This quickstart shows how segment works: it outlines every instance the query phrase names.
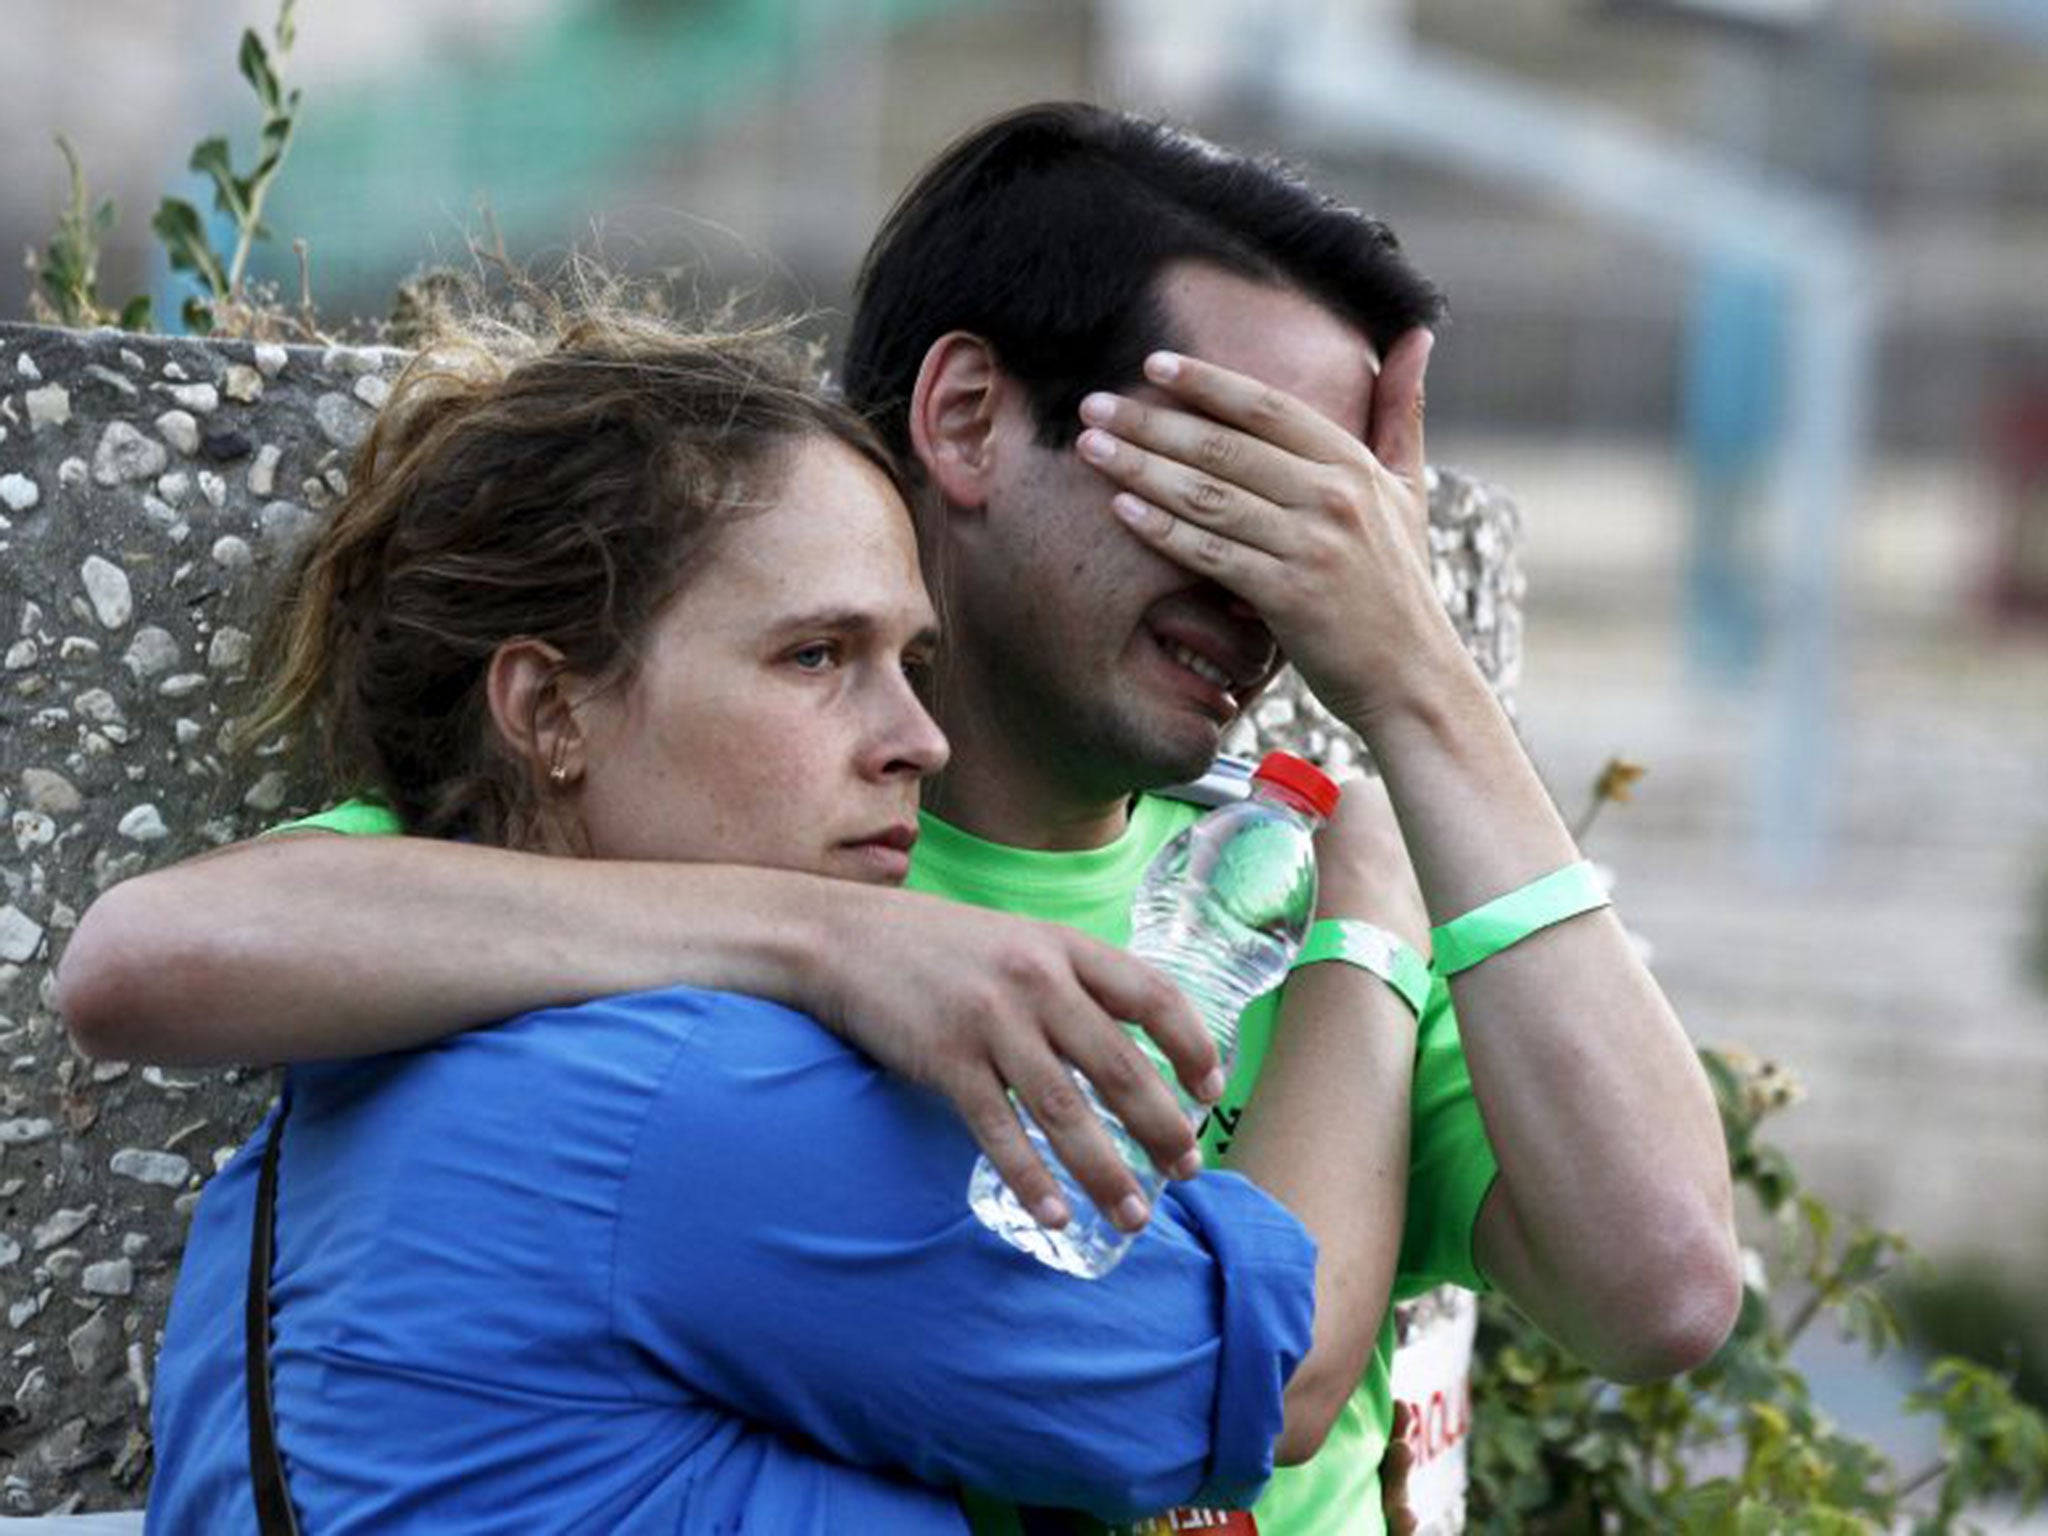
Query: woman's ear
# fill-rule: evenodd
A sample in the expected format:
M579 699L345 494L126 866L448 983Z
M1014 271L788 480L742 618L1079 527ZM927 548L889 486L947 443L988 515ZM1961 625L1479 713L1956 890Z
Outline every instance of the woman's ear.
M987 341L970 333L955 331L938 338L924 356L910 402L909 424L912 446L924 470L949 505L976 510L986 504L999 409L1008 383Z
M516 760L525 764L543 793L563 790L578 780L584 771L584 739L571 696L574 679L560 650L538 639L520 638L501 644L493 654L487 674L487 696L493 722L501 741Z

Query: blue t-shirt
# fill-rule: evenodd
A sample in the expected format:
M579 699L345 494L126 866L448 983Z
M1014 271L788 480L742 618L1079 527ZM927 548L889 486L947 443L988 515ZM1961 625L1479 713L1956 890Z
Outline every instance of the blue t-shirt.
M276 1417L294 1499L309 1531L963 1533L957 1487L1119 1518L1186 1502L1245 1504L1269 1475L1284 1383L1309 1343L1315 1250L1300 1224L1250 1184L1221 1172L1173 1186L1121 1268L1093 1284L1048 1271L983 1230L965 1207L975 1145L942 1099L888 1076L804 1015L755 999L679 987L531 1014L415 1052L293 1069L279 1180L274 1295ZM158 1365L151 1531L253 1532L243 1381L243 1305L262 1129L200 1201Z

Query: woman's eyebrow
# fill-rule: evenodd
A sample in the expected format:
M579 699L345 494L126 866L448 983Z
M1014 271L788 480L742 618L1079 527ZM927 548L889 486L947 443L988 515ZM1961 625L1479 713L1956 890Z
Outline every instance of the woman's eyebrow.
M853 637L864 637L879 632L882 627L882 618L873 610L841 605L818 608L785 617L773 625L773 634L819 633ZM934 623L922 625L912 637L912 644L934 648L940 641L940 628Z

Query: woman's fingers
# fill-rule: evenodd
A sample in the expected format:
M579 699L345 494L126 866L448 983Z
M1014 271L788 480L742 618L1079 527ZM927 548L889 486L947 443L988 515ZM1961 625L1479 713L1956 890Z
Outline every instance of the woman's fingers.
M828 1014L881 1063L933 1088L951 1101L1001 1177L1044 1225L1062 1226L1071 1214L1039 1147L1047 1147L1091 1200L1121 1226L1133 1231L1149 1217L1149 1208L1082 1080L1124 1125L1144 1157L1173 1177L1199 1169L1194 1128L1169 1080L1139 1044L1132 1026L1145 1032L1197 1102L1218 1098L1223 1085L1216 1050L1200 1017L1165 977L1114 947L1053 925L911 898L923 919L914 930L915 951L884 964L886 944L864 949ZM1035 1147L1019 1118L1020 1106L1045 1134ZM932 926L945 925L955 942L934 946Z

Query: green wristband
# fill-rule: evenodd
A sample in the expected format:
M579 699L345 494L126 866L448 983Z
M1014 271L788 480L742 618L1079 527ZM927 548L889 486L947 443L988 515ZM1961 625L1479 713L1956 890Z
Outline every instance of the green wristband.
M1582 860L1528 883L1432 930L1435 971L1448 978L1476 965L1541 930L1575 916L1610 905L1611 899L1590 862Z
M1351 919L1324 919L1315 922L1294 961L1291 970L1322 962L1335 961L1358 967L1381 979L1403 1000L1419 1020L1433 982L1428 964L1415 950L1392 933L1366 921Z

